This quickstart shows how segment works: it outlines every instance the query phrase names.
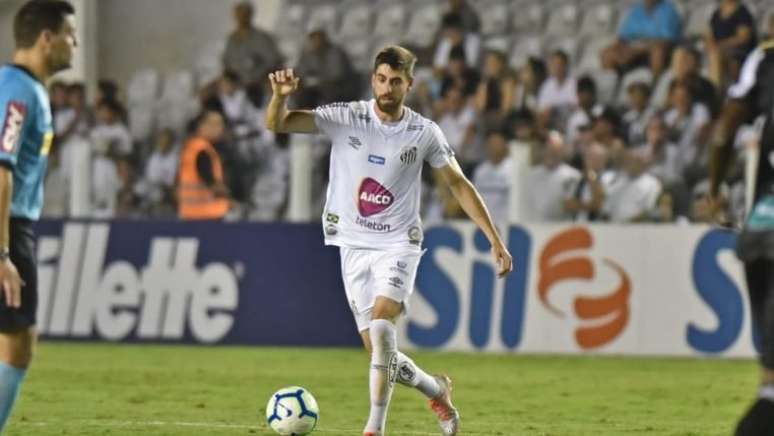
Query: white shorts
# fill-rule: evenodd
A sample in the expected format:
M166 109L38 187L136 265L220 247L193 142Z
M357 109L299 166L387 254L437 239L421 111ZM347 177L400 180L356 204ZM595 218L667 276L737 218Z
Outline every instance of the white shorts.
M381 250L340 247L342 277L347 298L359 331L366 331L369 327L373 306L377 296L384 296L402 304L404 312L407 308L408 301L413 291L418 265L423 252L415 249Z

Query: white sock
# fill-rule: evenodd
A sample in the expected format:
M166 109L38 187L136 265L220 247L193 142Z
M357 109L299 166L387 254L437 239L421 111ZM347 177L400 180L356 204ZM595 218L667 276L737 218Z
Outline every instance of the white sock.
M759 392L759 398L774 402L774 384L765 384L760 387Z
M406 355L398 351L397 354L397 382L403 385L415 388L421 392L430 399L436 398L441 392L441 387L435 378L424 371L420 368Z
M371 406L369 418L364 431L384 434L388 408L393 389L397 371L397 342L395 326L389 321L381 319L375 319L370 322L370 336L372 347L370 378L370 392Z

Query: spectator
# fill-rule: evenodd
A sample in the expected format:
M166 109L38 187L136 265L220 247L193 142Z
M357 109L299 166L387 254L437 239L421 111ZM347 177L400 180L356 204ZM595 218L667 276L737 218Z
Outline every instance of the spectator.
M597 104L596 84L592 78L588 76L583 76L578 80L576 88L578 105L568 118L566 131L567 141L571 149L575 151L579 151L577 142L580 130L584 126L590 126L593 118L594 109L600 110L601 106Z
M448 66L451 52L452 49L459 46L463 49L466 64L471 68L478 68L478 64L481 45L481 41L479 35L475 33L466 32L464 26L462 18L458 13L450 12L443 15L442 22L441 33L442 37L437 46L434 57L433 66L438 76L441 76Z
M447 89L441 101L438 102L435 119L446 137L449 144L454 150L460 165L464 168L470 169L483 158L482 153L475 148L475 125L476 117L475 110L467 104L461 88L457 87Z
M92 145L96 153L110 157L127 156L131 155L133 151L133 145L131 135L127 127L121 119L121 115L124 111L121 105L115 101L107 100L103 100L98 106L96 110L96 123L90 134Z
M462 89L465 97L474 95L478 87L480 76L477 70L466 65L464 51L461 46L452 48L449 57L449 61L441 83L441 95L445 94L445 90L451 87L457 87Z
M222 75L218 81L218 86L217 97L219 101L219 105L226 120L232 126L246 123L250 114L249 104L246 91L242 86L238 75L235 71L226 70Z
M268 73L280 67L283 61L272 35L255 27L253 23L254 10L251 1L242 1L235 6L233 10L236 25L236 29L229 35L223 57L224 70L236 71L241 81L246 84L261 83L265 81Z
M50 102L52 111L55 117L57 112L63 109L67 106L67 84L63 82L59 81L53 81L49 87Z
M618 169L622 166L623 152L627 146L620 136L620 118L617 112L610 107L604 106L594 110L594 118L592 122L592 128L591 135L594 141L599 143L606 148L613 168Z
M619 223L628 222L637 222L649 220L656 211L657 202L661 193L661 185L657 178L647 172L647 157L639 150L627 150L624 154L624 168L611 182L607 189L607 197L604 209L606 214L611 221Z
M117 84L115 81L107 79L100 79L98 82L97 91L97 95L95 100L95 104L98 105L104 101L119 102L119 89Z
M628 105L622 119L625 131L625 138L628 144L633 145L638 145L645 141L647 125L656 112L655 108L649 104L650 100L651 92L650 86L643 82L635 82L630 84L627 89Z
M615 175L613 171L607 170L608 160L608 152L602 144L593 143L583 150L583 171L579 180L573 189L572 196L567 198L564 203L564 210L571 215L575 221L596 221L602 218L602 213L606 192L606 186L610 184Z
M667 128L663 119L659 116L654 116L648 121L646 132L646 139L638 148L641 154L646 157L650 167L649 172L660 180L664 186L672 186L682 182L680 159L678 146L672 142L669 141Z
M501 122L510 111L513 104L513 93L515 84L513 78L508 69L505 54L499 51L491 50L486 53L483 74L483 79L479 85L476 94L475 102L477 111L494 120Z
M570 75L568 54L560 50L552 52L549 61L549 76L541 85L538 97L537 105L539 113L538 123L541 130L556 126L564 128L567 117L577 104L576 79Z
M522 207L529 222L543 222L568 220L573 217L564 208L565 200L573 196L573 189L581 177L580 172L562 161L565 154L565 145L563 136L557 132L549 132L548 139L542 158L542 164L531 168L527 177L527 183L528 191L525 197L526 204Z
M509 221L510 203L510 189L512 182L512 162L509 156L509 146L506 135L499 131L491 131L487 136L486 143L487 159L475 168L472 181L484 200L495 223L503 225L507 225Z
M689 217L691 222L700 223L717 223L717 213L713 208L710 196L710 183L709 179L705 179L695 185L692 194L692 198ZM728 199L729 192L729 188L724 182L719 188L719 198Z
M296 76L304 78L298 96L298 106L303 107L315 107L320 105L338 101L348 101L358 98L360 91L360 82L347 54L343 49L331 42L324 30L316 29L309 33L307 43L302 51L300 59L296 69Z
M144 197L143 201L152 216L169 216L172 212L175 201L174 188L179 160L179 151L176 146L174 132L170 129L163 129L156 135L155 147L146 164L144 175L139 184L139 193Z
M225 123L222 115L218 112L206 109L194 122L195 130L193 135L188 141L182 151L178 175L177 193L179 218L185 220L219 220L225 217L230 208L229 193L226 187L221 160L214 147L223 137L225 130Z
M135 178L135 169L132 161L126 158L119 158L117 161L117 171L119 183L119 187L116 196L115 218L137 218L141 216L140 203L140 197L137 190L137 186Z
M605 69L614 69L624 72L635 66L644 64L649 65L654 77L658 77L665 69L670 47L681 38L681 19L671 0L640 0L627 11L623 22L618 32L618 40L611 46L606 48L602 54L602 64Z
M468 33L479 33L481 25L479 16L475 9L465 0L449 0L449 12L457 14L460 16L462 23L463 30Z
M514 107L516 110L525 109L536 113L538 106L538 96L541 88L547 76L545 63L540 58L530 57L525 65L519 71L518 78L514 93Z
M653 103L659 108L665 107L668 103L670 88L674 82L681 82L687 85L694 99L704 104L713 114L717 112L719 102L715 86L706 78L702 76L700 71L701 61L701 53L692 47L685 45L680 45L674 51L670 70L657 82Z
M670 105L664 116L665 123L669 131L669 138L678 145L681 167L686 183L691 184L700 178L705 178L708 165L708 152L706 146L711 126L711 114L704 104L695 102L687 85L677 81L672 87L670 94Z
M88 137L91 129L92 119L92 115L87 105L84 85L80 83L73 83L67 87L65 97L67 103L54 112L54 126L57 144L62 146L73 136L84 138Z
M749 10L740 0L721 0L719 5L713 14L710 23L710 28L705 37L705 44L707 51L711 74L716 86L722 87L726 83L733 82L737 77L742 64L748 53L754 49L757 43L756 28L756 22Z
M518 110L511 113L507 121L510 131L508 131L509 136L514 139L516 145L528 147L530 155L529 160L531 166L536 165L542 161L542 144L539 140L535 125L535 117L529 110Z

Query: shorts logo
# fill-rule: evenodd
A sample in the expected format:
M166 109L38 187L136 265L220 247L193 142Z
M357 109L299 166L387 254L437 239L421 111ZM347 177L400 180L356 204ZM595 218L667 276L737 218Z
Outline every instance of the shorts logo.
M384 165L386 161L384 157L376 155L370 154L368 157L368 161L371 163L379 165Z
M378 182L371 178L365 178L360 186L358 194L358 209L361 216L366 217L380 213L390 207L394 200L393 194Z
M397 264L398 268L403 269L405 269L407 267L407 263L402 261L397 261Z
M416 160L417 156L417 146L411 146L404 150L400 155L400 159L403 164L409 165L413 164Z
M12 153L22 133L23 124L26 113L26 107L23 103L16 101L10 101L6 108L6 118L4 121L2 128L1 139L2 151L8 153Z
M395 276L388 279L389 284L394 287L399 288L403 288L401 287L405 284L404 283L399 277Z

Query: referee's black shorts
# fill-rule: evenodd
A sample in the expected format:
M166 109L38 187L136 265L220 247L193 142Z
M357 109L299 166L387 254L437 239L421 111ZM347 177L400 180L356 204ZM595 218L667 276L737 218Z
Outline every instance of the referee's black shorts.
M36 317L38 300L37 287L36 238L33 228L33 221L20 218L11 218L9 222L9 246L10 258L17 269L21 278L24 282L21 288L21 308L11 308L7 306L4 295L0 292L0 332L10 333L26 329L36 324Z

